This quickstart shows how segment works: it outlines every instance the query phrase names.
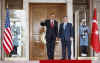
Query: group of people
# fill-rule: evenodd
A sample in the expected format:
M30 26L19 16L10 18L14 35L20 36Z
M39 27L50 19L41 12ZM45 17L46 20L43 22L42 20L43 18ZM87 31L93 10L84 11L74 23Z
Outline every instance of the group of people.
M62 60L67 59L69 59L70 61L71 57L71 41L73 38L73 29L72 24L68 22L68 17L66 16L63 17L63 21L60 25L59 30L58 29L58 23L55 19L55 15L53 13L51 16L50 14L50 19L45 20L45 21L40 23L41 26L46 26L46 37L45 35L46 41L47 53L48 59L53 60L54 58L54 53L55 45L55 41L59 38L61 40L62 48L62 59L61 57ZM68 53L66 57L66 47L67 49L67 53Z

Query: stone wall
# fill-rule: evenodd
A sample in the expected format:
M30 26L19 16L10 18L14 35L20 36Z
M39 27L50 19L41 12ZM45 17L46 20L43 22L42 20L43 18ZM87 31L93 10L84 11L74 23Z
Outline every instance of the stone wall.
M67 1L68 0L27 0L30 2L40 2L40 3L42 2L45 3L43 2L48 3L63 3Z

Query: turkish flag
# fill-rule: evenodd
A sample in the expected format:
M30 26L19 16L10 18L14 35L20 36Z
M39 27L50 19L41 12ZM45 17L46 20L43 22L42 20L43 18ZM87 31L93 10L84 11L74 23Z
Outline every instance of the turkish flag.
M100 52L100 46L99 37L98 28L98 24L96 12L96 8L94 8L94 13L92 25L92 29L91 40L91 45L95 52L98 53Z

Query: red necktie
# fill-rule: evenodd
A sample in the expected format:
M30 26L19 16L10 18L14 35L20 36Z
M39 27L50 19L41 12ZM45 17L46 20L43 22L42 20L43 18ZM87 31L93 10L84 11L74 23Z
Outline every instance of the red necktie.
M50 27L54 27L54 24L52 20L50 25L52 26Z

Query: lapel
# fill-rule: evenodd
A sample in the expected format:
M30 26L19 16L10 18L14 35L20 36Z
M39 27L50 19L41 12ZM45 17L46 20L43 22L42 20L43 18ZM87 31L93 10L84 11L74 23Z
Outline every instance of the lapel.
M62 23L62 31L65 35L66 29L65 31L66 28L66 26L64 30L64 23Z
M63 22L61 26L62 28L62 30L64 30L64 26L63 28L64 24Z

